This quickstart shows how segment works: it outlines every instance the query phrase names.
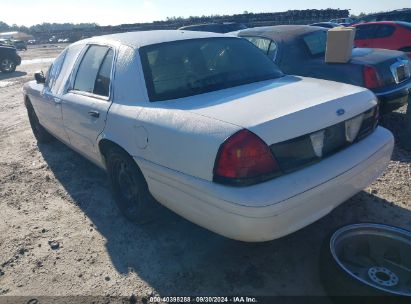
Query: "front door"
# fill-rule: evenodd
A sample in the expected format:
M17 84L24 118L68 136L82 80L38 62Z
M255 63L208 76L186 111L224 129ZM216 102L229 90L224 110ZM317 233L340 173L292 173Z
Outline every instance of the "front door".
M63 51L57 58L50 67L46 76L46 82L40 95L40 98L36 98L32 101L38 117L42 125L54 135L63 141L67 142L68 138L64 130L62 116L61 99L57 93L58 85L56 85L58 79L61 75L61 71L66 55L66 51Z

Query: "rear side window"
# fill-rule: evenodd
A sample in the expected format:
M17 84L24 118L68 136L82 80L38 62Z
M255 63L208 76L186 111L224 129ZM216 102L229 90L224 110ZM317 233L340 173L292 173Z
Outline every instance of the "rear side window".
M94 85L94 89L93 93L98 95L105 96L109 96L110 83L112 64L114 56L114 53L112 49L109 49L104 59L98 74Z
M391 36L395 31L395 27L390 25L378 25L376 28L374 36L374 38L383 38Z
M82 60L78 69L73 88L75 90L108 97L109 93L111 69L113 60L113 50L107 47L103 46L92 45L87 50Z
M277 44L273 41L272 40L268 51L268 55L271 59L275 60L277 55L277 51L278 49Z
M277 51L277 46L275 42L270 40L270 39L259 37L243 37L255 45L272 59L275 59Z
M270 45L271 41L269 39L257 37L245 37L245 38L256 46L266 54L268 54L268 52Z
M304 36L303 39L310 52L312 56L315 56L324 55L326 50L327 35L327 31L317 31Z

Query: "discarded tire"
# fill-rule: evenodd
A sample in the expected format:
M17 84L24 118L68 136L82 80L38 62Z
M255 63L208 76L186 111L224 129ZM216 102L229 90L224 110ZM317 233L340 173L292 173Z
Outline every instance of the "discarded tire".
M411 303L411 232L406 230L386 225L365 223L346 226L339 229L330 235L325 241L321 251L320 274L323 285L327 293L335 302L344 303Z

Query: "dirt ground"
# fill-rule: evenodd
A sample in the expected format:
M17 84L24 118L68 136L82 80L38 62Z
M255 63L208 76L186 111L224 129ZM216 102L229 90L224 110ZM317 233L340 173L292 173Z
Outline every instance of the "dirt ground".
M325 236L338 226L355 222L380 222L411 229L411 154L397 145L386 173L368 188L349 200L323 219L285 238L261 244L249 244L226 239L201 228L162 208L153 222L139 226L127 222L115 207L104 172L59 142L38 146L29 125L22 97L22 84L32 79L35 70L46 69L49 63L38 63L19 66L16 72L10 75L0 74L0 295L54 296L75 295L146 296L152 294L169 295L324 295L318 274L320 246ZM62 49L39 47L20 54L24 60L55 57ZM405 107L383 119L382 123L397 135L401 127Z

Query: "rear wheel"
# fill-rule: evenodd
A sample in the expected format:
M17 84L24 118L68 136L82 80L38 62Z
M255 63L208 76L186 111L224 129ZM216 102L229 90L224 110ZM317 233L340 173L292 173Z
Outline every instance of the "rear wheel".
M9 58L2 58L0 62L0 70L5 73L9 73L14 72L16 68L16 64L15 64L14 60L13 60Z
M143 175L135 162L131 156L119 147L114 146L110 148L106 154L106 161L108 174L116 204L126 218L135 223L143 223L151 220L156 206L155 201L149 193L148 187Z
M27 102L27 106L26 104L30 124L34 135L38 143L47 143L53 140L53 136L49 133L47 131L40 123L36 114L30 102Z

